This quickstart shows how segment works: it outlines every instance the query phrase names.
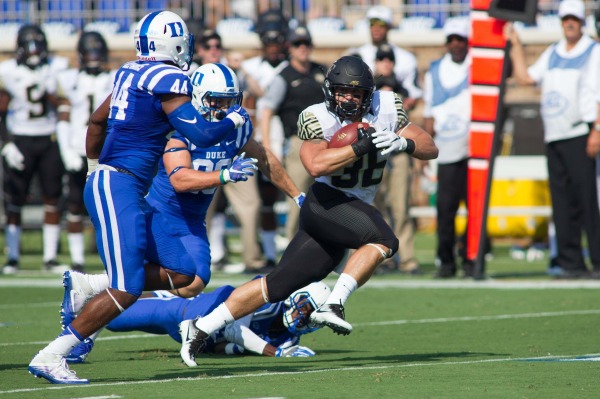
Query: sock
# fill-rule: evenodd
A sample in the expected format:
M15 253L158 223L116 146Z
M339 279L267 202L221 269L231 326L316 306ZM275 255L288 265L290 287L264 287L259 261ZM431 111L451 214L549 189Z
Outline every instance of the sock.
M347 300L352 293L358 288L358 284L354 278L348 274L342 273L339 277L331 293L325 303L332 304L339 304L344 305Z
M210 248L212 263L216 263L225 257L226 252L224 242L226 219L225 213L216 213L211 220L211 224L209 232L209 238Z
M218 330L235 321L225 303L222 303L209 314L195 321L195 326L209 335Z
M64 329L58 337L42 350L43 352L63 356L67 356L75 346L79 345L83 340L78 332L69 325L68 327Z
M84 255L84 235L81 231L76 233L68 233L67 238L68 236L68 241L70 254L72 263L75 264L84 265L85 260Z
M88 281L95 295L107 289L110 285L108 275L105 273L101 274L94 274L86 275Z
M20 256L20 243L22 228L23 227L12 224L7 225L5 235L6 233L6 244L8 248L8 259L13 260L19 260Z
M49 224L45 223L43 226L43 263L47 262L51 260L56 260L59 240L60 236L60 226L57 224Z
M277 254L275 241L276 231L272 230L267 231L261 231L261 238L263 250L264 255L267 260L276 260Z
M104 330L104 327L101 328L96 332L90 335L88 338L89 339L94 342L96 342L95 341L100 333Z

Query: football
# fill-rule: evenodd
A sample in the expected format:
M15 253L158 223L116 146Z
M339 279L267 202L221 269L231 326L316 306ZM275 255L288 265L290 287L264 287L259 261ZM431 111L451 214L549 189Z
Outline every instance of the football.
M328 148L339 148L345 146L350 145L357 141L358 137L358 129L361 127L365 129L369 128L369 124L364 122L354 122L343 127L333 134L328 144Z

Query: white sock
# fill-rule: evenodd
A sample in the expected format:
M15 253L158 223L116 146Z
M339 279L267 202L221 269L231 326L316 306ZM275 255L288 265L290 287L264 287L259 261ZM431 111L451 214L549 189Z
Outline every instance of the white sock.
M226 215L223 213L216 213L212 218L209 233L209 241L210 245L211 259L213 263L217 262L225 257L226 252L224 242L226 219Z
M76 233L68 233L67 238L68 238L69 248L72 263L75 264L84 265L85 260L84 255L84 235L81 231Z
M209 335L218 330L235 321L225 303L222 303L209 314L199 319L195 323L196 327L203 331Z
M58 244L60 237L60 225L56 224L49 224L45 223L43 226L43 262L47 262L51 260L56 260L57 256Z
M14 224L9 224L6 228L6 245L8 249L8 259L15 260L19 260L20 256L20 242L22 230L22 227Z
M342 273L339 277L330 295L326 301L326 303L331 304L339 304L344 305L347 300L352 293L358 288L358 283L353 277L346 273Z
M104 330L104 327L101 328L96 332L92 334L88 337L91 341L95 342L95 341L100 333Z
M261 231L261 238L263 250L264 255L267 260L276 260L277 254L275 240L276 234L276 230L270 231Z
M62 356L67 356L75 346L79 345L82 341L72 332L72 329L69 325L58 337L42 350L42 352L49 353Z
M94 293L97 294L107 289L110 285L108 275L105 273L101 274L95 274L85 275Z

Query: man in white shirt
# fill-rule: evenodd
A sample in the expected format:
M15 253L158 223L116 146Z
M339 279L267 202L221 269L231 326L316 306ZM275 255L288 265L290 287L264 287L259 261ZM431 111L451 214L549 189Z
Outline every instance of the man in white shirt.
M468 20L463 18L451 18L446 21L444 28L447 52L442 58L432 62L429 70L425 76L424 93L424 129L433 136L439 150L437 175L438 179L437 202L437 260L440 266L436 277L445 278L455 277L457 270L455 256L456 235L455 230L455 220L460 202L467 200L468 145L471 102L468 86L470 60L468 56L468 45L469 27ZM474 272L473 263L463 259L464 276L472 277Z
M585 262L582 249L582 230L586 232L589 256L595 274L600 273L600 219L595 171L595 157L597 151L590 148L599 145L600 119L597 99L599 88L600 46L582 32L585 21L585 6L582 0L566 0L561 2L559 9L564 37L560 41L549 46L533 65L527 68L522 44L512 26L507 26L506 35L512 44L511 58L514 65L513 74L518 83L526 85L541 84L541 111L543 121L553 217L556 232L557 256L550 270L556 277L571 278L589 277L590 273Z

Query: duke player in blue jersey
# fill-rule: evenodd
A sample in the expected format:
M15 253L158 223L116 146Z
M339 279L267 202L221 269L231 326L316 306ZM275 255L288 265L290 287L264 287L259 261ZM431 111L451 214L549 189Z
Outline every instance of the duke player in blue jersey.
M180 268L183 263L193 263L196 268L196 275L193 283L188 286L170 291L174 295L191 298L201 292L209 282L211 258L205 223L206 213L217 187L231 182L244 181L255 172L257 164L263 174L269 176L277 187L294 199L298 205L304 196L293 183L274 154L251 138L253 124L249 122L226 137L222 142L207 148L201 148L194 145L180 133L175 133L168 142L149 192L146 198L152 210L151 227L147 241L146 260L171 270ZM216 122L223 118L227 109L243 100L237 77L231 69L221 64L205 64L195 71L191 78L193 89L192 103L207 121ZM67 327L87 300L110 286L107 274L87 275L75 272L66 272L64 278L65 294L61 311L63 328ZM66 360L71 363L77 362L90 351L99 330L72 350ZM245 153L256 158L245 158ZM233 158L242 151L240 156Z
M232 354L242 354L248 351L256 354L275 357L305 357L314 356L315 352L308 348L299 345L301 335L315 331L320 327L310 324L309 315L326 300L330 293L330 288L322 282L316 282L296 291L285 300L276 303L263 305L253 313L214 333L205 349L205 353ZM188 342L189 325L195 319L206 315L227 298L235 288L227 284L209 293L202 293L190 299L185 299L164 291L153 291L149 297L142 298L115 319L108 324L107 329L114 332L142 331L155 334L167 334L182 345L181 353L187 353L189 349L186 344ZM92 348L91 344L86 351L68 361L76 364L84 362ZM182 356L183 361L190 367L196 366L196 362L190 362L188 356Z
M147 244L147 232L151 224L151 210L144 198L166 144L168 133L175 129L197 147L208 147L220 142L248 121L248 113L237 105L228 110L222 122L208 123L191 104L191 83L184 71L189 68L193 51L193 38L180 16L168 11L158 11L147 14L138 24L135 31L135 40L137 60L125 64L117 71L112 93L91 116L86 141L89 177L84 192L84 201L96 231L97 246L108 275L110 287L98 294L85 305L80 314L58 337L38 353L29 364L29 372L56 384L87 384L88 380L79 378L67 366L65 356L84 339L107 324L135 302L144 289L175 289L189 285L193 281L196 271L193 262L186 262L179 268L167 269L144 261Z

